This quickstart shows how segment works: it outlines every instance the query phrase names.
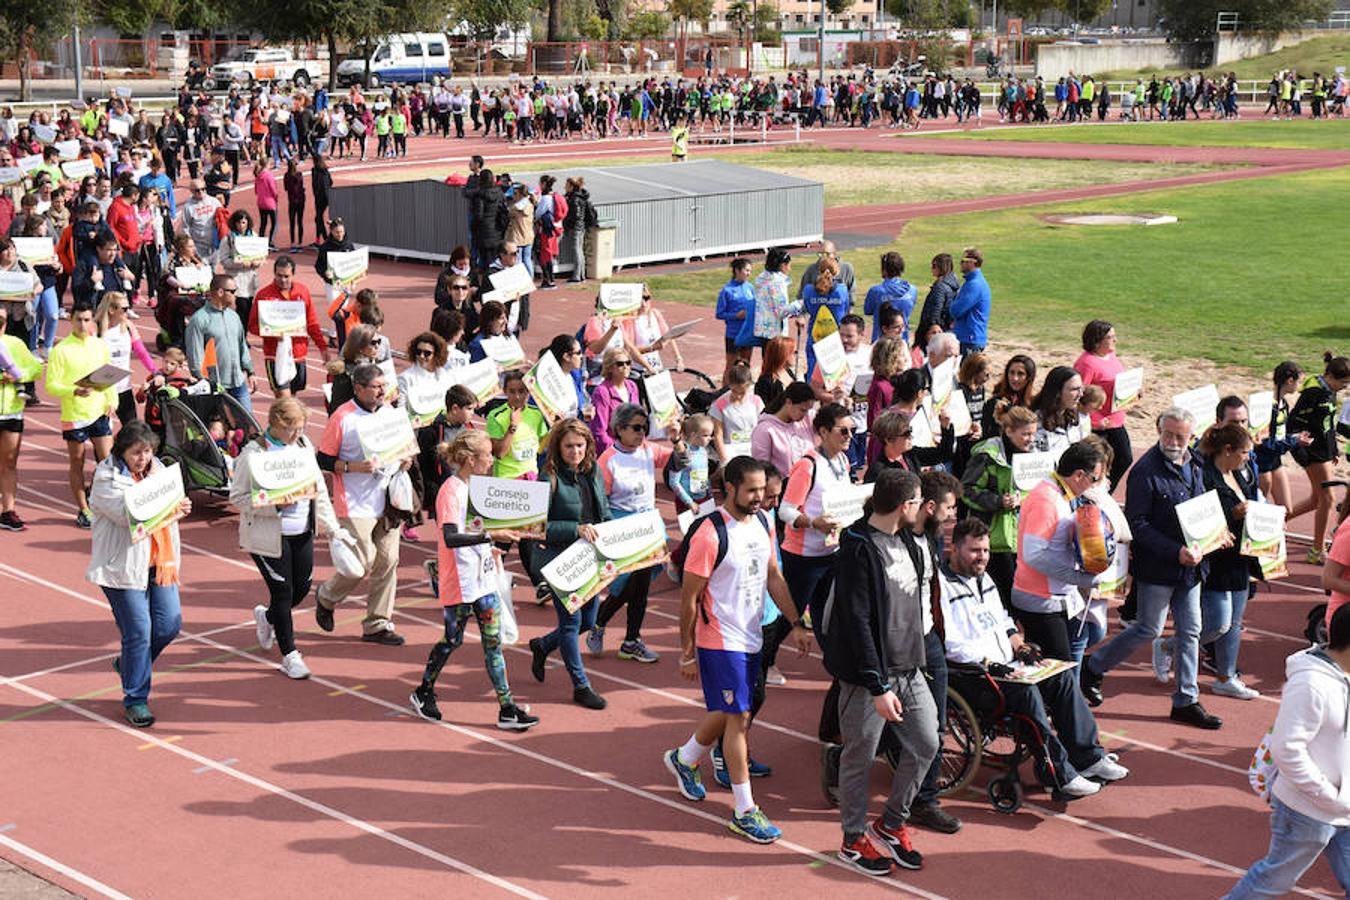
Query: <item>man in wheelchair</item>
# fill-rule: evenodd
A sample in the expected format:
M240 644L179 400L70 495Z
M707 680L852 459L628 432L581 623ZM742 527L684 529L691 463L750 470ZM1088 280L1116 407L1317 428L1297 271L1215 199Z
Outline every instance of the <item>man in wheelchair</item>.
M949 564L939 569L940 599L951 684L965 696L964 690L995 690L985 673L1000 679L1012 674L1017 663L1033 664L1041 659L1039 647L1024 640L1002 604L996 585L985 574L989 556L989 530L983 521L973 517L958 522L954 529ZM1096 720L1077 686L1076 672L1070 669L1034 684L996 681L1007 713L1027 718L1041 732L1054 783L1047 786L1073 799L1097 793L1102 783L1121 780L1129 774L1099 743ZM976 710L982 704L978 697L966 697Z

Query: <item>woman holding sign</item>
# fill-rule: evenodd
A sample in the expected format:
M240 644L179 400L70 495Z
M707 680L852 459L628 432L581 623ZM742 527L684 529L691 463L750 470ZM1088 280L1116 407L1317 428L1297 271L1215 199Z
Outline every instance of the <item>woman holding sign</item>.
M456 472L443 483L436 501L437 520L441 527L441 538L437 543L437 595L443 606L444 637L431 648L420 684L411 694L410 701L418 716L438 722L442 717L436 701L435 683L453 651L463 644L465 626L471 615L477 621L486 669L499 705L497 727L503 730L525 731L540 720L514 704L501 647L501 606L511 600L499 594L500 563L492 541L515 541L520 535L511 531L496 531L490 536L485 533L466 533L469 504L469 478L490 475L494 460L490 440L480 431L462 431L451 443L438 448L442 457Z
M1125 371L1115 352L1117 338L1112 323L1102 320L1091 320L1084 328L1082 335L1083 352L1072 365L1081 377L1083 386L1099 385L1106 392L1106 404L1104 408L1091 414L1091 430L1105 439L1113 451L1112 465L1109 474L1109 490L1113 491L1132 463L1133 457L1123 409L1116 410L1115 387L1116 377Z
M282 655L281 671L291 679L305 679L311 674L295 644L292 611L310 593L313 565L313 545L316 532L338 536L346 534L340 527L310 443L303 435L308 410L296 398L281 398L270 407L267 427L260 435L246 443L235 463L229 502L240 510L239 546L250 554L263 577L270 596L269 605L254 607L258 641L263 650L270 649L275 641Z
M1058 454L1085 437L1091 432L1088 418L1080 414L1079 405L1083 387L1083 379L1074 368L1059 365L1050 371L1040 392L1032 403L1032 408L1037 414L1040 424L1033 443L1033 450Z
M148 706L153 661L178 634L181 623L179 588L180 542L176 520L190 513L191 503L182 493L182 482L174 469L166 471L155 455L159 440L149 426L135 420L118 431L110 454L96 467L89 498L93 513L91 559L85 578L101 588L110 605L121 636L121 653L115 664L122 681L126 721L137 727L149 727L155 720ZM136 541L132 536L142 499L137 484L162 472L166 473L164 491L175 491L179 499L166 515L155 515L160 527Z
M611 519L605 486L597 462L594 437L585 423L572 418L560 421L549 434L544 470L551 488L545 541L535 555L536 571L551 562L578 540L594 541L598 537L593 525ZM604 709L608 703L590 687L580 652L579 635L594 627L599 604L593 599L570 611L553 591L553 599L558 625L551 633L529 641L532 658L532 674L537 681L544 682L547 658L555 649L559 651L572 682L574 702L589 709Z

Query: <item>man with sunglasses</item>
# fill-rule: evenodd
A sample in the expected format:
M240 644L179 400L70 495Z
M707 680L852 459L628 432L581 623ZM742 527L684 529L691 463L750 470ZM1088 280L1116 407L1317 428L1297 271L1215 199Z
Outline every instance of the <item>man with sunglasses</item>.
M517 265L519 254L517 245L509 241L503 244L499 254L480 275L478 295L480 298L494 290L489 275L503 271ZM512 334L521 335L527 330L529 322L529 307L530 295L527 293L515 300L505 302L508 313L508 327Z
M190 183L190 198L179 207L177 219L174 223L176 233L185 233L190 236L199 255L204 260L210 260L214 258L217 235L216 211L222 208L220 202L207 194L205 181L199 177L194 177Z
M256 380L247 342L247 332L234 307L237 287L234 277L227 274L215 274L212 280L205 305L191 317L185 331L185 348L189 369L194 377L209 379L228 393L247 409L252 410L251 395L256 389ZM214 347L215 362L213 366L207 366L206 347L212 343Z
M1074 500L1103 479L1105 459L1099 446L1082 440L1069 446L1060 457L1053 472L1033 488L1022 502L1018 525L1016 570L1011 597L1014 615L1022 625L1027 638L1039 645L1048 659L1075 660L1074 643L1085 634L1084 613L1095 576L1081 567L1077 559Z

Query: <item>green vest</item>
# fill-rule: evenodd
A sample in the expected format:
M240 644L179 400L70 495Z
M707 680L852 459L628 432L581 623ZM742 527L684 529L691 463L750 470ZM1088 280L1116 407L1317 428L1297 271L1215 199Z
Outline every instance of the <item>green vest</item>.
M14 336L6 334L0 338L19 371L21 381L17 383L6 381L0 383L0 416L8 416L23 415L25 403L19 389L23 381L36 381L42 370L42 364L30 352L25 344Z
M976 444L972 449L972 463L976 457L987 457L984 470L963 497L963 502L990 525L990 552L1001 552L1016 553L1019 509L1005 510L1000 508L992 512L976 508L968 498L974 490L988 491L1000 495L1013 493L1013 474L1010 462L1005 459L1002 437L996 436Z

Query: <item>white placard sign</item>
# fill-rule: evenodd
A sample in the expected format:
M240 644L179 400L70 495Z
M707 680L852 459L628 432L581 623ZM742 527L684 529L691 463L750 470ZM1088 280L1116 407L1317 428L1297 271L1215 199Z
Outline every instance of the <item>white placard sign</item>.
M1182 533L1189 547L1201 554L1205 554L1221 546L1228 534L1227 523L1217 491L1211 490L1199 496L1176 505L1175 509Z
M1138 402L1141 395L1144 376L1144 371L1142 367L1125 370L1117 374L1113 386L1112 402L1110 412L1113 413L1121 411Z
M1195 434L1198 435L1216 422L1216 409L1219 399L1216 385L1211 383L1173 396L1171 404L1191 412L1195 420Z
M264 337L278 337L300 335L306 331L307 322L306 305L300 302L279 300L257 301L259 330L260 335Z
M652 375L646 376L643 380L652 417L659 425L668 426L680 417L681 409L673 384L670 372L664 369Z
M57 261L53 239L49 237L17 237L11 238L19 259L31 265L53 264Z
M287 505L301 499L307 499L316 495L318 483L322 477L314 452L306 447L291 445L270 451L251 453L249 459L249 471L252 482L252 502L254 506Z
M364 277L369 267L369 250L366 246L352 251L338 252L329 252L327 256L327 265L333 276L334 282L343 285L349 285Z
M61 168L66 177L72 180L78 180L95 175L96 171L93 160L85 158L62 162Z
M510 369L518 367L526 362L526 356L517 338L510 335L484 338L481 342L482 350L502 369Z
M78 140L68 140L52 143L57 148L60 160L75 160L79 157L80 143Z
M950 401L947 405L946 410L955 437L963 437L969 435L974 424L970 412L967 399L964 390L955 387L952 392Z
M1014 486L1024 494L1030 492L1034 487L1053 473L1056 461L1056 453L1042 452L1014 453L1011 460Z
M110 135L118 137L128 137L130 128L129 124L126 120L114 117L108 120L107 125L107 130Z
M518 263L510 267L494 272L489 273L489 280L493 287L494 299L504 303L530 293L534 290L534 281L531 273L524 264Z
M265 236L243 235L234 235L233 239L234 251L234 257L237 262L248 262L265 260L269 254L268 240Z
M637 316L641 308L643 292L645 288L644 283L605 283L600 286L599 301L600 311L612 319L631 318Z
M207 266L177 266L174 270L174 276L180 292L187 291L206 293L209 289L213 274L211 267ZM303 304L296 304L301 306L303 310Z
M551 352L544 352L537 363L524 377L526 386L536 405L550 423L564 417L576 415L578 402L575 385L570 375L563 372L558 362Z

